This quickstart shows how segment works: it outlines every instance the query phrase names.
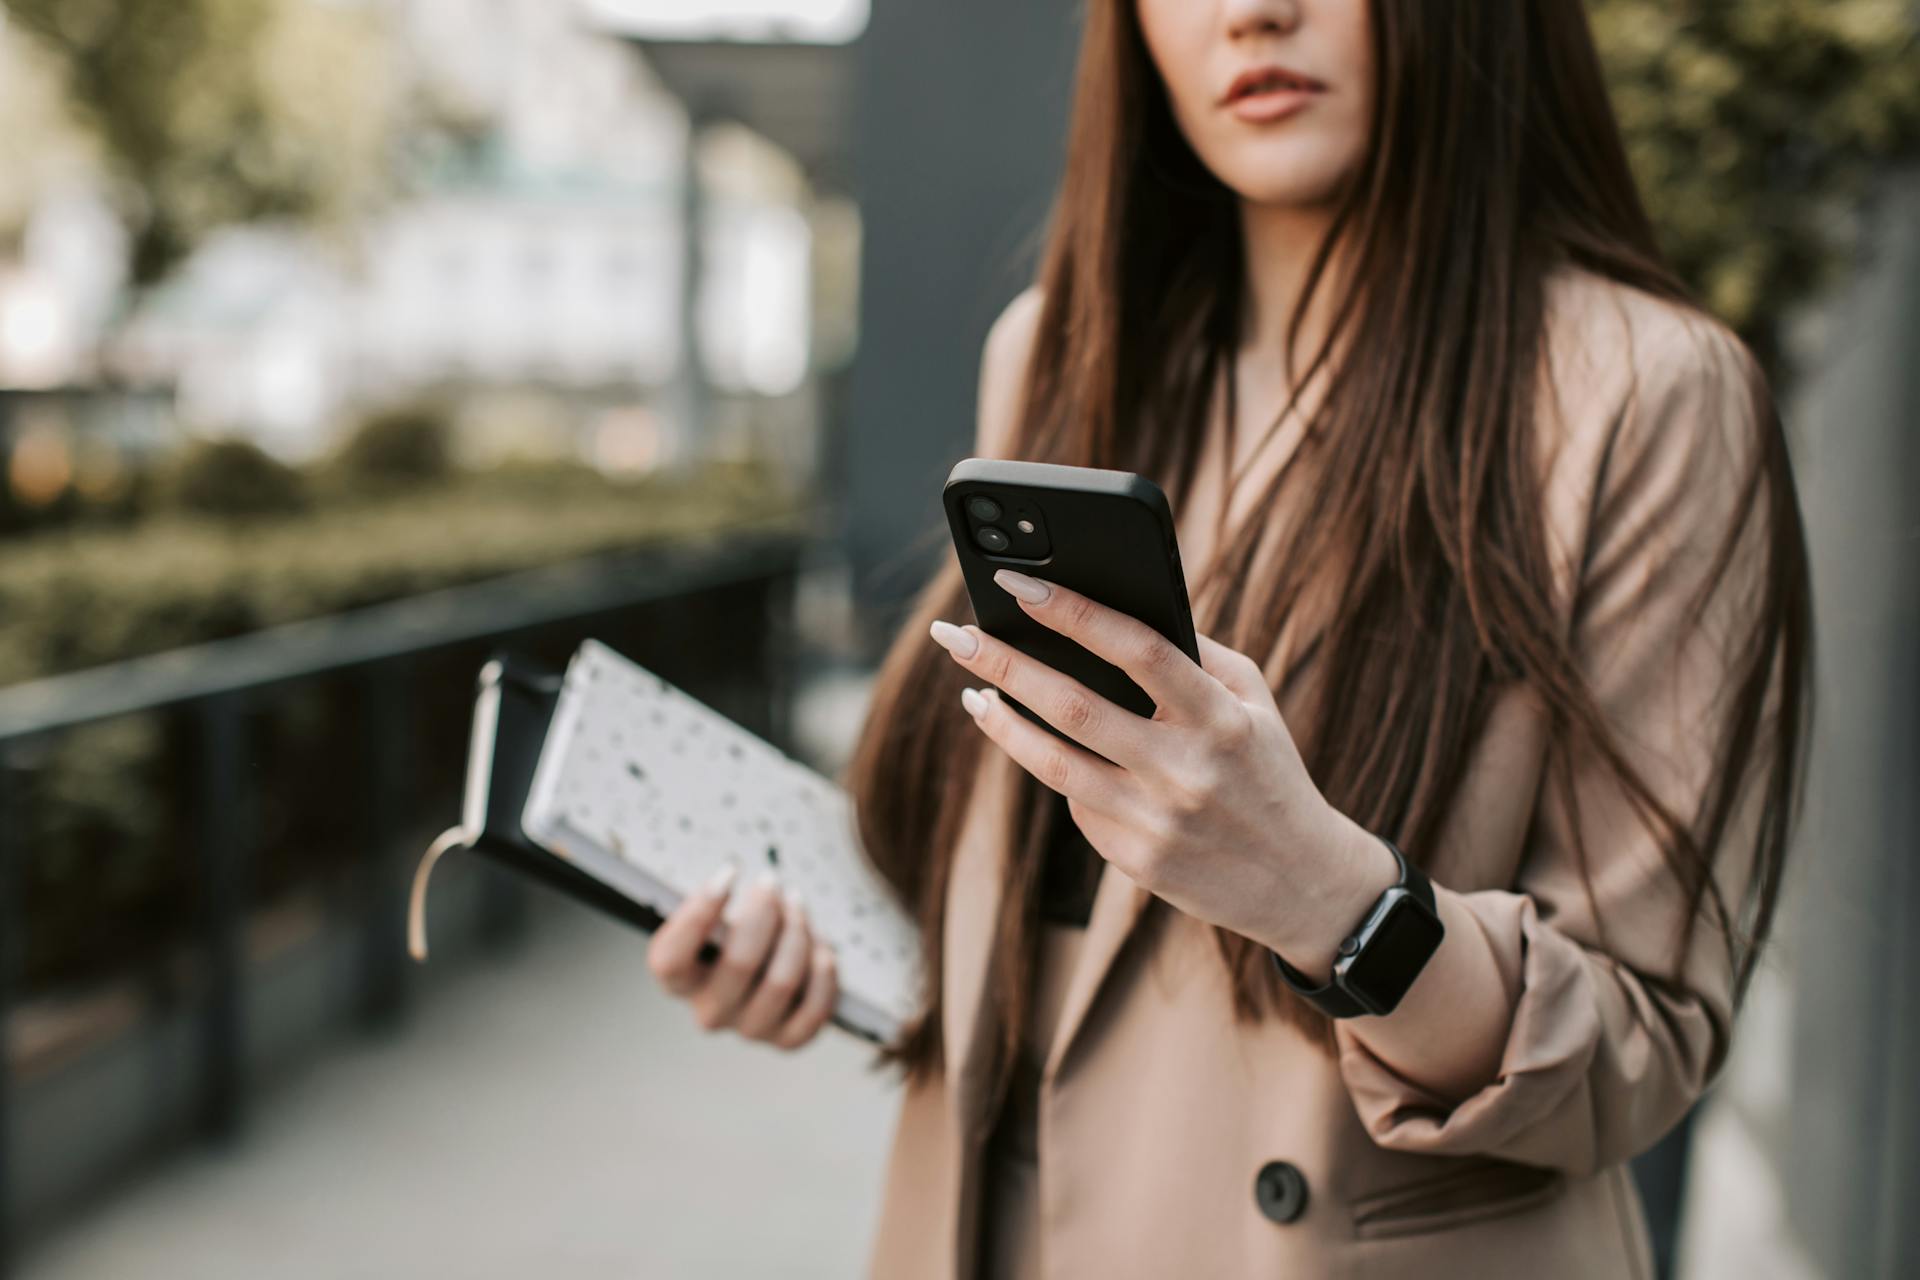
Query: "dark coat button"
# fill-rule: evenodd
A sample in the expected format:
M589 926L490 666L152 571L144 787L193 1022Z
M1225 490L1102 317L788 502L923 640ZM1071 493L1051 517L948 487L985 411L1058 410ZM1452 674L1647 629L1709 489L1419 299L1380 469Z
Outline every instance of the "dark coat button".
M1270 1161L1260 1169L1255 1180L1255 1198L1262 1212L1275 1223L1288 1224L1299 1218L1306 1208L1309 1190L1304 1176L1296 1166L1284 1161Z

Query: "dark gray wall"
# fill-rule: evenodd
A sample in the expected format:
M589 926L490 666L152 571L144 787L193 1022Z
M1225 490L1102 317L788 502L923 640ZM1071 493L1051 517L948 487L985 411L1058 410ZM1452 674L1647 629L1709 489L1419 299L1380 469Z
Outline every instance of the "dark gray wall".
M945 535L937 495L947 470L971 445L981 342L998 310L1031 279L1033 256L1059 176L1079 7L1066 0L876 0L857 63L855 175L863 214L860 348L852 374L850 419L839 449L845 480L845 531L857 594L874 644L898 621L897 606L923 582Z
M1830 1277L1920 1275L1920 1079L1920 498L1920 174L1910 172L1881 208L1874 253L1857 286L1827 319L1820 368L1795 411L1798 470L1813 556L1819 651L1818 703L1808 810L1792 855L1791 890L1795 895L1794 1039L1787 1144L1776 1153L1796 1234Z

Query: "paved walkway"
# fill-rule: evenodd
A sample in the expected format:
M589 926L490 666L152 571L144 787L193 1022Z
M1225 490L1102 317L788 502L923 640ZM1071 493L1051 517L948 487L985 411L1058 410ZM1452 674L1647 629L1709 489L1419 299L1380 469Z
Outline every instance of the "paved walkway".
M556 899L543 906L524 948L436 983L403 1033L376 1043L350 1044L257 1096L253 1129L231 1154L191 1154L141 1182L24 1261L25 1280L425 1277L498 1278L852 1277L863 1269L897 1094L885 1077L868 1073L865 1043L830 1029L794 1055L698 1030L686 1010L656 990L636 934Z

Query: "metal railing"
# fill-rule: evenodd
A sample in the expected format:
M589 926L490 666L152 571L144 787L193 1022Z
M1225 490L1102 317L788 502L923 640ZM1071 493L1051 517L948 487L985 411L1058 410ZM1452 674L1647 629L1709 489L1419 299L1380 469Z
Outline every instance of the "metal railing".
M395 845L403 815L408 672L418 661L465 647L540 642L566 644L651 608L713 595L728 613L726 652L713 655L764 693L762 730L784 741L791 676L784 634L803 541L790 532L757 532L714 536L564 564L0 690L0 1279L10 1274L18 1240L12 1162L12 1066L6 1034L23 964L29 790L22 784L32 750L79 726L152 711L184 716L192 728L197 902L194 939L206 973L197 1029L196 1131L211 1141L230 1141L245 1128L247 1091L243 1017L243 933L255 850L242 767L247 755L246 713L281 691L323 678L346 676L364 700L360 758L340 786L357 790L367 818L359 1000L363 1020L380 1025L403 1015L407 1001L404 913L407 867Z

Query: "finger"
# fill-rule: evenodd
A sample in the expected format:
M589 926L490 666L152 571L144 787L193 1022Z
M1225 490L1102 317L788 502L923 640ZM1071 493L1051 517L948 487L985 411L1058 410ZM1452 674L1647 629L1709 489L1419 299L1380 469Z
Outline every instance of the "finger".
M1198 646L1204 670L1213 676L1243 701L1261 702L1271 698L1272 692L1262 668L1253 658L1205 635L1197 635Z
M734 1023L736 1032L750 1039L765 1040L775 1033L793 1007L807 979L813 941L798 894L789 889L784 898L784 910L779 935L766 968Z
M1138 769L1153 759L1152 722L1096 693L1077 680L969 624L962 628L938 619L931 624L930 633L961 666L1008 693L1065 734L1115 763Z
M978 726L1017 762L1044 785L1099 812L1122 816L1131 810L1134 790L1123 768L1103 760L1047 732L1010 707L994 688L963 691L962 701Z
M1067 803L1070 816L1090 846L1107 861L1124 861L1124 854L1135 835L1135 829L1122 820L1090 809L1076 801L1070 799Z
M647 950L649 968L667 991L676 996L685 997L701 986L707 978L707 966L699 960L699 952L721 918L738 867L729 864L710 880L679 903L654 933Z
M779 924L780 912L777 881L771 872L765 872L737 904L738 918L730 918L728 936L705 984L692 998L697 1022L705 1029L713 1030L732 1025L746 997L768 957Z
M831 947L824 943L816 943L812 949L812 960L807 984L799 1003L774 1035L772 1042L783 1049L795 1049L811 1040L832 1015L837 1003L837 962Z
M1167 638L1143 622L1070 589L1003 568L995 572L994 581L1013 594L1027 614L1126 672L1152 699L1163 714L1190 720L1204 719L1220 693L1217 682Z

